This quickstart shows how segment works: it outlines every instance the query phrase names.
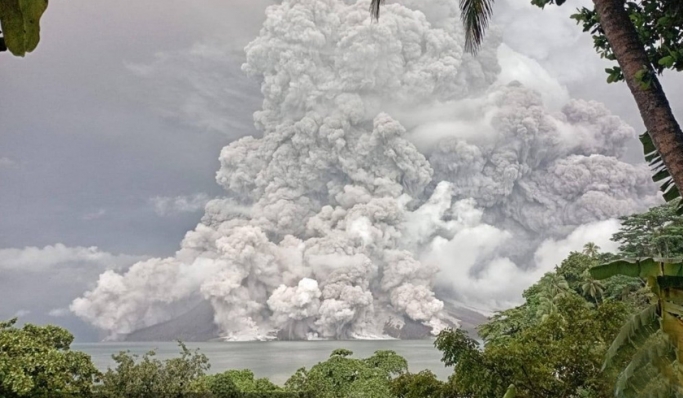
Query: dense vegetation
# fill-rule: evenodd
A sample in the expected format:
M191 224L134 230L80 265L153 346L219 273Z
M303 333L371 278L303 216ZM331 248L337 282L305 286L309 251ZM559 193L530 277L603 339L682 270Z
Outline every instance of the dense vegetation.
M479 329L480 342L460 330L444 330L434 344L441 352L444 365L455 368L452 376L444 382L427 370L410 373L406 360L392 351L378 351L369 358L355 359L352 352L344 349L335 350L326 361L296 371L281 387L264 378L258 378L249 370L233 370L209 375L209 361L203 353L190 350L180 342L180 357L163 361L156 359L153 351L139 358L124 351L113 356L117 366L103 373L99 372L86 354L69 350L73 338L66 330L53 326L15 325L16 320L0 323L0 397L54 396L64 393L79 396L130 397L174 397L197 395L218 397L425 398L560 398L564 397L597 398L617 395L625 397L680 396L676 344L669 329L658 327L666 312L660 296L671 287L660 282L659 290L652 290L651 278L644 278L647 261L634 262L640 273L629 276L621 275L604 278L600 276L614 267L615 258L683 257L683 217L676 215L675 204L654 208L645 213L622 218L622 228L612 239L620 244L619 254L601 253L596 244L586 243L583 252L573 252L551 272L525 291L523 305L498 313ZM676 269L683 273L683 264L677 268L662 265L662 269ZM671 280L665 273L661 281Z

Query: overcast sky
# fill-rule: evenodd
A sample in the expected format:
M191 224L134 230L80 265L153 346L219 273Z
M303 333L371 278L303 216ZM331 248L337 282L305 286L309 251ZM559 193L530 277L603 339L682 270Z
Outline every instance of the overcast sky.
M258 34L269 0L161 0L138 1L72 0L68 2L52 2L42 20L42 39L36 51L23 59L0 53L0 88L3 94L0 114L0 320L17 314L27 321L59 323L71 328L80 340L97 339L97 332L64 311L70 301L91 286L104 269L125 267L140 258L173 254L184 234L197 224L205 201L222 193L214 180L220 149L235 138L258 133L252 128L251 115L260 105L258 83L248 80L240 70L244 46ZM570 97L599 100L641 132L644 128L625 84L606 85L604 69L608 65L593 52L591 38L568 18L576 6L590 0L574 0L562 7L549 7L543 11L530 5L528 0L506 0L495 3L496 23L503 29L505 46L523 54L547 72L551 83L566 87ZM683 118L683 77L671 73L664 78L665 89L678 116ZM534 79L534 72L511 64L504 64L504 76ZM640 162L640 148L634 140L625 159ZM542 80L536 88L545 89Z

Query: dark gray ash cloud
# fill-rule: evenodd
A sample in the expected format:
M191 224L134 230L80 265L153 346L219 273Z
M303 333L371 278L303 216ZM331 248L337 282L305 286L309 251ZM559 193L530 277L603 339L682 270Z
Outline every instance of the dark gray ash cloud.
M68 251L97 245L98 251L127 261L82 263L87 273L70 266L45 267L39 273L17 270L5 274L0 317L7 318L22 310L25 321L56 322L71 327L80 339L99 339L99 332L63 310L83 292L96 289L100 272L124 274L138 257L173 255L184 236L200 222L201 212L167 211L160 218L151 198L168 199L169 210L178 198L229 196L210 203L199 227L186 238L173 264L193 262L198 253L214 253L216 239L243 225L266 231L267 246L288 258L296 240L280 240L287 232L313 247L312 239L328 235L325 245L354 236L350 245L366 245L381 236L408 253L402 261L353 246L377 264L403 264L397 275L415 273L428 280L431 264L448 277L462 302L489 309L514 303L523 287L561 257L550 255L580 247L582 237L600 242L616 227L608 218L650 204L654 194L643 167L617 162L613 155L633 164L641 163L639 144L632 136L644 129L625 85L604 85L604 63L593 52L589 37L568 19L573 4L537 10L525 0L496 2L496 25L488 47L476 61L462 56L458 21L446 18L454 6L449 0L406 0L390 6L378 29L401 29L400 36L371 38L353 32L368 13L339 11L358 20L336 25L333 16L317 23L343 35L329 39L340 45L335 63L316 44L315 25L297 25L291 33L303 35L293 58L269 42L268 34L290 46L297 40L272 30L262 38L264 52L253 47L249 78L240 67L247 59L242 48L259 34L270 1L206 0L189 3L79 1L52 5L45 16L40 49L22 60L4 56L0 84L9 101L0 108L0 187L0 250L47 253L61 242ZM417 319L432 311L428 283L426 289L397 289L379 294L376 286L362 287L377 276L362 270L365 263L355 258L346 265L357 272L355 279L345 279L312 260L321 276L316 278L292 263L283 289L276 277L252 301L265 308L266 325L289 326L300 336L329 329L310 326L310 311L317 310L323 325L363 325L369 305L382 312L387 300L396 312ZM331 161L321 147L334 151L338 141L368 136L370 147L394 130L393 118L408 131L392 136L395 159L406 160L392 165L383 153L357 151ZM248 300L239 293L199 288L208 275L219 274L207 261L188 277L187 298L215 297L218 317L231 314L230 300ZM133 307L122 325L139 325L183 311L186 297L176 305L153 307L148 318ZM680 114L683 80L671 73L663 79L675 111ZM307 59L306 45L324 56L316 63L318 75L300 74L295 61ZM340 293L324 284L362 289L347 303L337 301ZM86 278L72 290L49 280L67 280L77 273ZM585 139L578 145L548 126L555 124ZM322 146L305 129L322 127L329 142ZM540 93L540 97L521 87L491 88L492 84L506 85L514 79ZM435 44L426 54L411 44L423 40ZM443 264L455 252L461 260L457 267ZM372 122L382 110L388 115L377 129ZM402 70L401 57L412 60L413 71ZM532 151L550 141L551 154ZM230 146L220 155L221 149L239 137L253 136ZM377 218L381 213L398 215L396 221ZM411 16L410 8L424 12L424 20ZM288 74L299 83L295 90L288 87ZM260 108L257 127L253 128L252 113ZM506 113L526 115L530 120L505 117ZM286 145L275 136L298 138ZM288 16L305 23L305 13ZM322 314L316 301L329 301ZM341 10L341 2L320 2ZM500 288L489 290L485 286L498 280ZM606 108L579 99L603 101ZM318 281L319 298L309 279ZM397 200L406 192L412 201ZM333 70L344 72L340 82ZM418 253L417 244L430 246ZM274 80L259 87L265 77ZM372 46L383 39L381 50Z

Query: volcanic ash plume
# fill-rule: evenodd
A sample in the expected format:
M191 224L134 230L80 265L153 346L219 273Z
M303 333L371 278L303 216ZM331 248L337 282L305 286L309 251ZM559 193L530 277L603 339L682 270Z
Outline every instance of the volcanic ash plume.
M562 238L579 226L636 211L656 201L646 168L629 165L615 159L635 132L600 104L573 100L557 113L546 111L539 95L519 85L494 86L500 70L496 56L500 39L494 32L475 59L463 51L464 38L455 0L418 0L386 5L379 22L370 21L368 1L338 0L286 0L267 9L267 19L259 37L246 47L245 73L261 82L263 108L253 116L263 138L245 137L222 149L217 182L226 189L226 197L208 202L202 222L186 235L175 257L135 263L125 274L103 273L96 287L73 302L72 311L115 337L172 318L205 299L213 305L215 321L225 339L290 338L381 338L386 324L422 323L436 332L453 320L444 312L444 303L434 294L435 280L452 287L454 297L464 303L493 309L513 303L530 278L540 272L532 254L544 238Z

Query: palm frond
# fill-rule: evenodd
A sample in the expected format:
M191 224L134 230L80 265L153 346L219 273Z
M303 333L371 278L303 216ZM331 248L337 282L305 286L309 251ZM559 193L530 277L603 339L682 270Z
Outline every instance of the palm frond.
M377 20L379 19L380 11L380 5L384 3L386 1L384 0L373 0L371 1L370 10L371 14L373 18Z
M681 200L681 194L656 148L648 132L645 132L639 137L643 147L645 159L649 164L652 170L653 174L652 178L655 183L658 183L663 194L664 199L668 202L677 202L677 214L683 215L683 200Z
M465 50L473 54L477 52L482 42L492 14L492 8L494 0L460 0L461 18L465 27L466 37Z
M604 369L611 365L613 359L621 352L623 348L629 345L637 348L643 344L646 340L660 329L659 315L657 314L658 304L652 304L639 313L633 316L633 318L626 322L609 348L607 352L603 368Z
M465 50L475 55L484 39L485 32L488 27L493 10L493 4L494 0L460 0L461 18L465 28L466 35ZM370 9L371 14L374 19L379 19L381 6L386 0L371 0Z

